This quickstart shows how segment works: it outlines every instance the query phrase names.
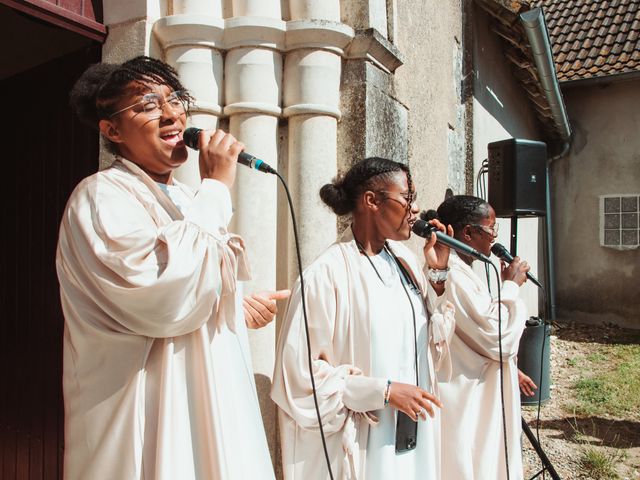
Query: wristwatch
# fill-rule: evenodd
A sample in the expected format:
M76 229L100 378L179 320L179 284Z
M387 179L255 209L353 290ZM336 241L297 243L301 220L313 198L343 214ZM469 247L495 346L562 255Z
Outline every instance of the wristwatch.
M443 270L433 269L429 268L427 276L428 276L428 280L434 283L439 284L443 284L447 279L449 270L449 266Z

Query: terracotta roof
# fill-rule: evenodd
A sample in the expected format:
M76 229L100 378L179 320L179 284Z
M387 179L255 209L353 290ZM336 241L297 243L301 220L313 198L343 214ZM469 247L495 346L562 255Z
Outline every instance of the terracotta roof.
M537 0L532 4L543 8L551 40L558 80L562 82L640 71L640 0Z

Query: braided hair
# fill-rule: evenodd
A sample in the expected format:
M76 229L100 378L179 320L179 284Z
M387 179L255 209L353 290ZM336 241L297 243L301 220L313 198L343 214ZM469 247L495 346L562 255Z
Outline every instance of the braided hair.
M179 79L176 71L169 65L159 60L146 56L139 56L120 64L99 63L89 67L76 82L70 93L70 105L77 115L81 122L93 129L98 129L99 120L108 119L114 113L116 104L124 94L132 90L145 91L149 83L168 86L174 91L185 90ZM187 111L194 98L187 92L183 98L187 103ZM111 142L107 142L107 147L112 153L116 153L116 147Z
M379 157L369 157L354 164L343 176L335 178L332 183L325 184L320 190L320 196L323 202L337 215L345 215L352 212L356 205L357 198L364 192L368 190L373 190L381 184L389 183L396 172L402 172L406 173L409 190L413 191L413 185L411 175L407 166L399 162Z
M488 218L490 214L490 207L489 203L479 197L464 195L455 195L448 198L440 204L437 210L429 210L420 216L425 220L428 220L436 218L446 225L451 225L456 233L461 232L464 226L478 223L482 220Z

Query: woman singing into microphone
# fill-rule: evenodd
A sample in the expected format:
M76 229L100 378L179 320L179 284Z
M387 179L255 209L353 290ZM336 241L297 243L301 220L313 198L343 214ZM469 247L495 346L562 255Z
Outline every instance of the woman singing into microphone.
M508 265L502 264L501 304L491 295L485 283L472 269L473 258L452 250L449 260L449 271L445 297L455 306L455 333L451 342L452 377L439 384L441 400L448 407L442 410L442 432L443 470L450 479L501 480L506 478L504 441L500 384L500 368L498 311L501 317L504 400L510 479L522 479L520 400L516 359L520 338L525 327L526 314L524 304L519 298L519 288L525 281L529 266L517 257ZM498 233L494 209L485 201L477 197L460 195L448 198L438 207L437 218L442 222L452 226L455 232L455 238L487 256L491 255L491 247ZM437 212L429 211L426 217L435 218Z
M175 180L174 171L187 161L187 151L182 139L192 98L171 66L150 57L136 57L121 64L93 64L79 79L70 94L72 104L83 123L100 131L106 146L115 158L111 166L83 180L72 193L62 218L56 261L65 321L63 382L65 413L64 479L90 479L273 480L274 476L255 389L246 329L263 326L275 316L277 299L288 292L270 292L241 299L238 281L248 278L242 239L226 230L232 214L231 191L235 181L237 158L244 146L222 130L202 134L199 161L202 180L197 192Z
M400 241L408 239L418 211L411 175L404 164L381 158L369 158L355 164L345 175L320 189L321 199L338 215L351 214L351 223L340 239L319 256L304 272L305 289L303 294L299 281L294 288L278 343L271 398L278 404L284 476L288 480L324 479L328 477L311 386L301 295L306 299L313 366L318 402L334 479L440 479L439 408L435 370L448 367L448 339L453 329L453 311L443 300L444 282L427 280L417 259ZM449 248L436 243L435 236L423 246L426 264L440 270L446 269ZM403 432L417 428L417 441L406 442ZM444 225L434 221L441 231Z

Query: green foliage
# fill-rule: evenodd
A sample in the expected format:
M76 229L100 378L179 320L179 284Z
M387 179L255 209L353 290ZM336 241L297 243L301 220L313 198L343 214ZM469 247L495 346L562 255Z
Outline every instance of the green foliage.
M611 399L612 395L609 386L603 378L595 377L597 378L580 379L575 385L578 400L586 406L589 405L593 409L607 404Z
M607 359L607 357L601 353L597 352L591 354L586 357L588 361L596 363L603 362Z
M620 478L616 470L615 466L621 459L622 455L618 452L610 452L589 446L583 449L580 460L580 464L582 468L589 476L592 480L614 480Z
M640 345L634 344L627 345L611 344L602 347L598 353L591 354L577 361L575 366L580 365L579 379L574 383L575 399L567 405L570 411L584 415L609 415L615 417L629 416L634 417L640 417L640 356Z

